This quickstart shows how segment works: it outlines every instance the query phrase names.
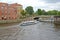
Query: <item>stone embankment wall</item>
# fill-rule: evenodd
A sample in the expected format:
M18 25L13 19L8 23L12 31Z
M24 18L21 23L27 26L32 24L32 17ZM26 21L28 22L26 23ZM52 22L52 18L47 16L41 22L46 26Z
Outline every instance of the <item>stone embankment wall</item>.
M27 17L27 18L15 20L0 20L0 23L17 23L18 22L19 23L23 21L29 21L33 20L33 17Z
M34 17L26 17L26 18L15 20L0 20L0 23L14 23L19 22L19 23L23 21L30 21L35 19L33 19ZM46 20L51 18L51 16L38 16L39 17L43 19L41 20ZM35 18L36 17L37 17L36 15Z

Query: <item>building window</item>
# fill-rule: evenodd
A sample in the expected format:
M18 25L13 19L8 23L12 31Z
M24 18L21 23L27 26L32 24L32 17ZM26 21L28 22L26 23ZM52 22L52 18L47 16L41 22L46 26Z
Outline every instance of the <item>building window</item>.
M8 6L10 6L9 4Z
M2 16L4 13L4 7L3 6L1 7L2 11Z
M7 11L4 12L7 13Z
M0 7L3 9L4 9L4 7Z
M5 6L5 4L2 5Z
M4 8L7 9L7 7Z

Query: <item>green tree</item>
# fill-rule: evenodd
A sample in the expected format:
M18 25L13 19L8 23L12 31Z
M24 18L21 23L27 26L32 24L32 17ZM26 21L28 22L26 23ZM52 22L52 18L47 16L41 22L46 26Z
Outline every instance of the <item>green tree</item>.
M57 15L58 10L57 12L57 10L52 10L53 15Z
M49 10L48 13L50 15L57 15L57 12L59 11L55 10Z
M60 11L58 11L57 15L60 15Z
M41 9L39 9L35 12L39 15L42 15L42 13Z
M48 11L48 13L47 11L48 15L52 15L52 11Z
M46 11L44 10L42 10L42 15L48 15Z
M21 13L22 16L26 16L26 11L22 10Z
M30 15L31 15L35 12L34 11L32 6L29 6L25 8L26 12Z

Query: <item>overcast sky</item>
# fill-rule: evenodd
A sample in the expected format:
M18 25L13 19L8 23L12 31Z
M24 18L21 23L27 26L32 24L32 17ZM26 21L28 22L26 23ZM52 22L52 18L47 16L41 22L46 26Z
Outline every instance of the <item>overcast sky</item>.
M60 10L60 0L0 0L0 2L4 2L11 3L18 3L23 5L23 8L26 8L28 6L33 6L35 11L39 8L41 9L48 10Z

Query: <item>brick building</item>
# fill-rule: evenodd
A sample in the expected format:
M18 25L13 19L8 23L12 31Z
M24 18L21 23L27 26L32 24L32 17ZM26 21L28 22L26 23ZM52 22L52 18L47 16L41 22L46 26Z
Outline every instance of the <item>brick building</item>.
M21 10L22 10L22 5L16 3L12 4L4 3L0 2L0 20L8 20L19 19Z

